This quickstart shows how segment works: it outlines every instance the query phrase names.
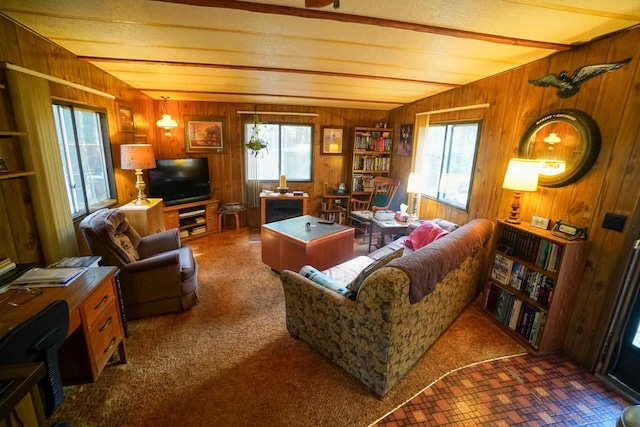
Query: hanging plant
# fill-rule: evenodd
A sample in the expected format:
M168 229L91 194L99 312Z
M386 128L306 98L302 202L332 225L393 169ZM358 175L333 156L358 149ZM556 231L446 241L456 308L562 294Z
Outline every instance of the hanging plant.
M259 133L260 131L260 123L258 120L258 116L254 114L254 118L252 132L249 141L245 145L252 155L256 157L264 150L268 153L267 145L268 146L267 141L261 138Z

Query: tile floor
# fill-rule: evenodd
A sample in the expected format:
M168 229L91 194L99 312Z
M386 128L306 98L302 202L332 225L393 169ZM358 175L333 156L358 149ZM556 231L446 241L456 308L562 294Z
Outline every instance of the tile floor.
M616 395L592 375L584 372L563 356L557 355L538 357L526 355L479 364L451 373L375 424L378 427L422 426L527 426L615 426L622 410L631 403Z

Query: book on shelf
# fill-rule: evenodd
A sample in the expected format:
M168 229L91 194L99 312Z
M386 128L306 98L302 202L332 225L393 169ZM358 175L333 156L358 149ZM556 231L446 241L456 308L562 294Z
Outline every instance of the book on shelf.
M513 261L502 254L496 253L494 258L494 262L493 267L491 273L491 278L501 284L505 285L509 284L509 282Z

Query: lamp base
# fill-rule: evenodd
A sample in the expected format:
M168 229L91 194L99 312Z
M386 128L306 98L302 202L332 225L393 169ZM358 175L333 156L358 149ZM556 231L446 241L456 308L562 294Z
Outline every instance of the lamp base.
M150 201L146 199L148 198L144 192L146 185L142 179L142 169L136 169L135 172L136 178L136 182L135 187L138 191L137 200L133 203L136 205L145 205L150 204Z
M280 194L285 194L287 193L289 189L288 187L283 187L285 188L278 187L277 189Z
M505 221L506 222L514 224L520 224L521 222L522 221L517 218L514 219L510 218L506 218Z

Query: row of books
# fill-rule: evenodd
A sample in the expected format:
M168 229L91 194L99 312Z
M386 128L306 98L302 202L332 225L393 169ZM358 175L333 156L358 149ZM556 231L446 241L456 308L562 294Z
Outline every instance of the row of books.
M498 249L505 254L522 259L548 271L557 272L561 257L562 251L562 246L553 242L512 227L505 227L500 238Z
M512 287L526 294L531 298L546 306L550 303L553 293L555 285L555 281L546 275L525 266L499 253L495 253L494 262L491 272L491 279L503 285Z
M373 191L374 185L374 177L371 175L354 175L352 181L352 192L368 192Z
M376 171L381 170L385 171L390 169L390 157L368 156L369 155L355 154L353 161L353 170L374 170Z
M526 339L533 347L538 348L538 339L543 326L546 314L520 299L516 296L489 281L485 295L484 308L504 324Z
M392 150L391 149L392 139L388 137L388 132L383 133L381 132L357 132L355 139L355 150L380 151L384 151L388 152ZM383 136L386 134L387 136Z

